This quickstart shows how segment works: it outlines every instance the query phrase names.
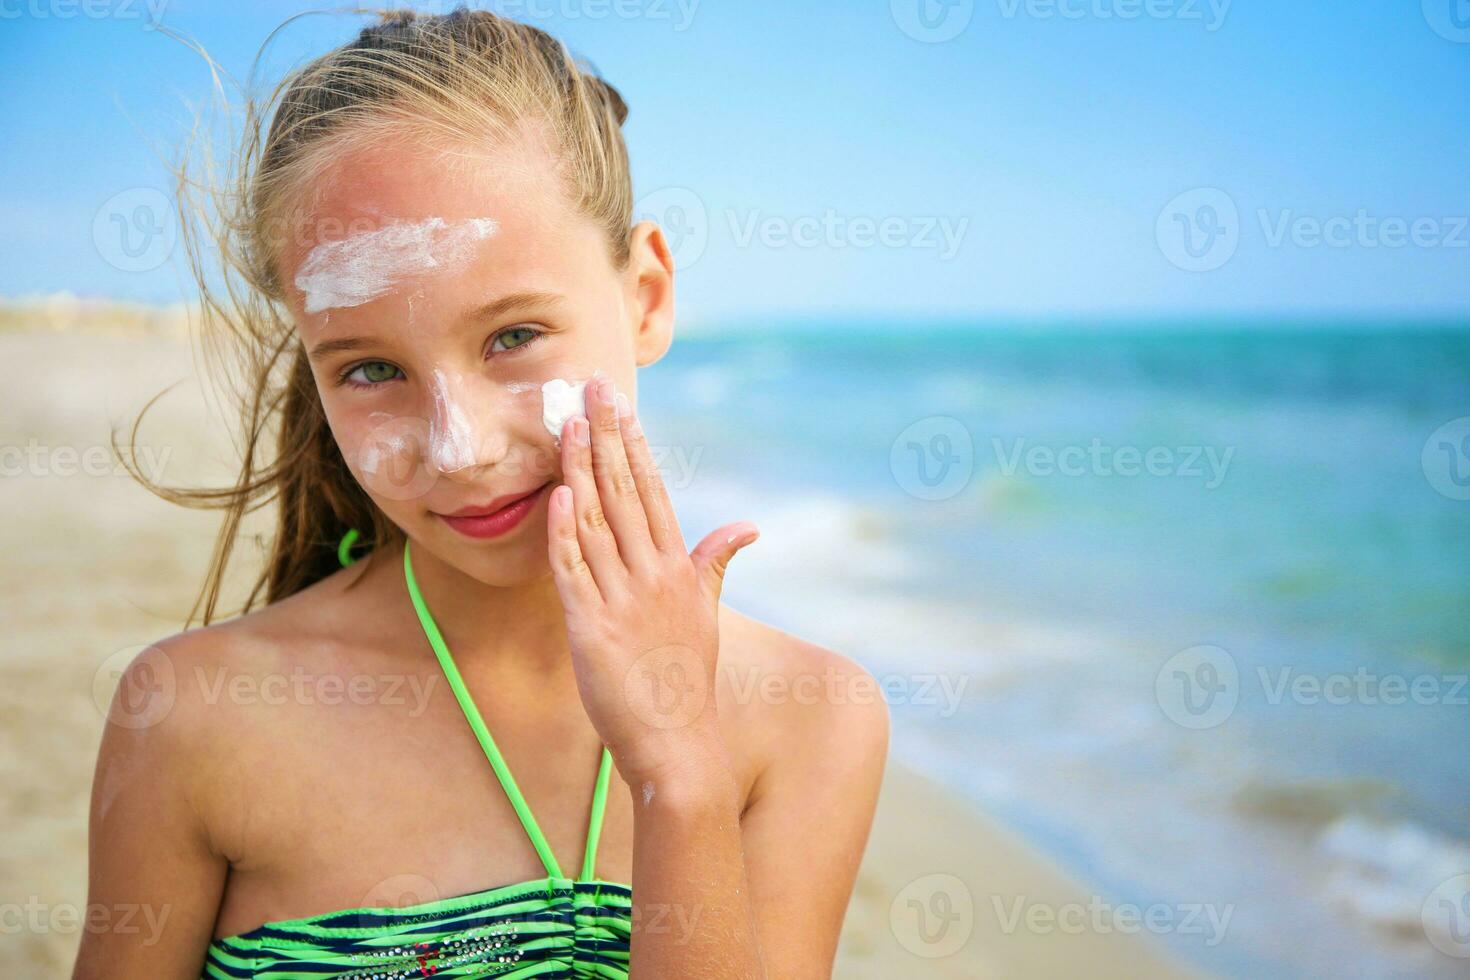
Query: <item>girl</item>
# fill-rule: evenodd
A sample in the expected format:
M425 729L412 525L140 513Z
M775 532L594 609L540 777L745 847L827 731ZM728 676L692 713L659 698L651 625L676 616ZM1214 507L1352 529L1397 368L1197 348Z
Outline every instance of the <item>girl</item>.
M240 481L227 491L161 491L184 503L221 505L228 515L201 599L204 625L151 646L124 673L99 752L91 815L89 903L134 907L163 926L157 942L125 929L84 932L76 978L575 977L829 977L841 923L867 837L885 759L889 718L871 677L852 661L738 614L718 602L727 562L759 534L747 521L720 527L688 552L636 415L636 369L659 360L673 340L675 270L657 224L633 224L622 97L541 30L463 8L443 17L397 13L289 77L246 127L238 191L204 212L225 256L227 299L191 247L209 324L229 329L248 385ZM240 619L211 622L242 516L270 502L279 513L266 567Z

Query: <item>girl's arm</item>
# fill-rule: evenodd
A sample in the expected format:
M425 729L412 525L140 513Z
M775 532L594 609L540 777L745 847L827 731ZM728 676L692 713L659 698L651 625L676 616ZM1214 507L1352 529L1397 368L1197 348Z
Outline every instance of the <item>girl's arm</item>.
M562 431L563 472L568 485L553 490L548 524L549 558L565 613L573 665L584 706L632 792L635 812L633 893L634 917L630 972L637 977L695 977L722 980L824 976L866 834L881 766L878 742L886 743L886 709L856 712L834 700L799 726L785 722L794 737L815 736L815 746L795 748L769 772L770 785L750 837L742 837L742 805L722 738L716 699L719 595L728 561L759 534L748 522L721 527L687 553L668 495L627 397L614 394L612 380L599 376L586 386L587 417L572 417ZM757 851L762 910L754 906L746 840ZM804 910L789 922L780 916L796 904ZM864 733L844 745L843 730Z
M634 817L633 889L634 915L630 954L630 977L690 977L755 980L788 976L762 955L741 837L739 790L723 750L716 744L691 752L679 765L631 773Z
M693 554L686 552L667 494L626 397L615 402L611 380L600 376L586 385L587 416L568 419L561 434L565 485L552 491L548 524L549 557L564 612L579 693L590 718L634 796L633 921L629 973L636 977L700 977L709 980L762 980L769 975L762 965L740 841L740 801L721 738L715 692L719 588L728 559L757 535L750 526L725 527L707 537ZM680 921L695 923L691 929L669 926Z
M722 752L692 753L684 765L632 786L635 816L633 900L640 913L634 929L634 976L766 977L793 980L830 979L840 931L871 825L886 759L889 727L888 707L874 679L852 660L795 640L782 653L784 690L803 690L803 681L824 680L828 697L787 699L761 708L770 757L742 810L737 788Z
M147 648L127 668L111 704L94 775L90 816L88 905L72 980L199 980L227 873L227 862L212 851L206 829L195 807L199 752L198 738L192 737L201 704L190 704L182 683L176 685L170 655L189 643L173 641Z
M821 690L824 696L814 699L793 696L767 707L771 760L753 786L742 821L745 856L765 967L771 977L807 980L831 977L839 935L872 824L887 756L889 725L888 705L875 679L855 662L819 647L792 641L792 666L783 670L786 691Z

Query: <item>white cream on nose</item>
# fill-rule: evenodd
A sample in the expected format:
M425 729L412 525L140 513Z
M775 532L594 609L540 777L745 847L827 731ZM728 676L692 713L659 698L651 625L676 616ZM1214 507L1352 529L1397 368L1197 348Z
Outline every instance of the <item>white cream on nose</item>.
M443 370L435 368L430 391L434 404L429 430L430 460L435 469L446 474L469 468L475 464L476 437L468 414L458 400L450 379Z

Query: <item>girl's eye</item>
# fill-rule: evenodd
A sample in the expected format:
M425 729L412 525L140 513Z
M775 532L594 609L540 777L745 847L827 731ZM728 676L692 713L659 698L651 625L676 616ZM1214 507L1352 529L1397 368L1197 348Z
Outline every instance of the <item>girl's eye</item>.
M502 339L507 339L509 346L504 349L510 350L526 346L541 333L530 327L512 327L500 332L492 341L491 349L494 350L496 345L500 343Z
M356 366L344 376L344 380L354 384L368 386L391 380L402 375L397 367L387 362L379 361L369 361Z

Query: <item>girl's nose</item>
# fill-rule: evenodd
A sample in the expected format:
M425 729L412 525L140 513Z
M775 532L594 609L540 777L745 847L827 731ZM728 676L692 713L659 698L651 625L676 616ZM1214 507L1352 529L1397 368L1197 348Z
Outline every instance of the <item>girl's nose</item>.
M506 399L498 384L482 378L460 376L451 370L435 369L431 378L430 395L432 402L429 431L428 462L437 471L447 475L469 471L497 463L505 454L507 445L506 422L503 410Z

